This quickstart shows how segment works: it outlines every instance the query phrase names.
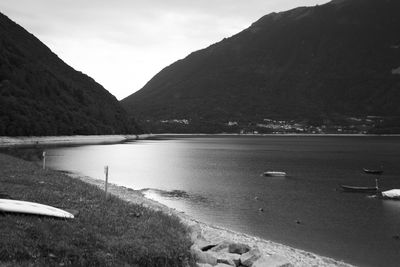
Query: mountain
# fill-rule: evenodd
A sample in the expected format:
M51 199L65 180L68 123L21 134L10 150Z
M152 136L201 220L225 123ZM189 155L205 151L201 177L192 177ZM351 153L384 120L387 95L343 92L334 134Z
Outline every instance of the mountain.
M237 34L201 50L197 51L165 68L155 76L140 90L122 100L122 104L129 113L134 115L152 131L212 132L229 131L235 132L250 126L271 130L267 122L283 120L290 120L302 125L324 127L340 124L346 124L349 120L365 122L376 128L377 117L382 126L382 120L400 129L400 104L400 0L336 0L326 4L312 7L301 7L281 13L272 13L263 17L248 28Z
M91 78L67 65L34 36L12 21L0 12L0 136L4 135L15 136L42 135L102 134L118 134L133 133L137 131L134 121L128 117L127 113L120 105L116 98Z

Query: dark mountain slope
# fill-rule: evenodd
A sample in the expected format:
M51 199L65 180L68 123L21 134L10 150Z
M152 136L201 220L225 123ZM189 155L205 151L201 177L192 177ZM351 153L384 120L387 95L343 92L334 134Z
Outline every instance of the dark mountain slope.
M376 115L385 116L400 115L400 75L395 71L400 65L400 0L345 0L314 7L301 7L286 12L269 14L238 34L202 50L193 53L187 57L165 68L152 79L139 91L124 99L122 103L128 112L137 114L142 121L149 121L154 123L158 120L175 119L189 119L195 131L200 130L193 125L212 124L216 127L231 120L245 123L256 122L265 118L295 119L313 121L325 121L340 117Z
M56 135L132 133L136 131L134 125L116 99L100 85L91 78L71 68L60 59L47 47L31 34L2 14L0 14L0 135Z

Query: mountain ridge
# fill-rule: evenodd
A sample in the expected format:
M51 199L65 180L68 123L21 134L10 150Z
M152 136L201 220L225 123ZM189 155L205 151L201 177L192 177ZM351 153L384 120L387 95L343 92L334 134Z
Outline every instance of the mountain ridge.
M193 127L189 131L203 130L198 125L210 123L216 127L215 131L228 130L225 126L230 121L236 121L244 125L268 118L315 121L322 125L324 121L342 120L347 117L388 116L400 116L400 109L395 100L400 100L400 76L394 74L393 70L400 66L400 51L394 47L400 44L400 40L396 32L400 31L400 20L396 14L400 9L400 4L395 1L359 0L334 1L314 7L300 7L284 12L268 14L255 22L248 28L233 36L225 39L204 49L196 51L165 68L152 78L142 89L121 101L128 113L135 112L141 122L148 123L149 130L164 131L161 120L187 119Z
M20 136L25 135L62 135L85 134L117 134L133 133L139 130L137 125L125 112L115 97L89 76L78 71L68 65L37 38L5 15L0 13L0 125L0 135Z

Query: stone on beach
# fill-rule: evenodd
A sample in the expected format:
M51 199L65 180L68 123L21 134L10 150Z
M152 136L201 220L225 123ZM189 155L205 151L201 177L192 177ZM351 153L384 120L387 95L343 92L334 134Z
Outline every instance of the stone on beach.
M240 255L238 254L234 254L223 252L220 252L212 254L217 258L217 263L221 263L226 264L232 266L238 266L240 262Z
M210 251L217 252L224 251L222 252L227 252L229 251L229 247L231 243L232 242L225 241L223 241L221 242L214 247L210 249Z
M202 238L202 230L199 224L194 224L189 227L189 229L191 233L191 239L194 241Z
M231 243L233 244L229 244L229 253L241 254L248 253L246 252L250 251L250 246L246 245L247 244L237 243Z
M200 246L200 249L203 251L207 251L215 247L217 245L213 244L211 244L204 246Z
M240 256L240 260L241 264L245 266L250 267L254 264L253 263L257 261L262 255L261 251L257 248L254 248L252 249L246 253L245 253Z
M213 266L217 264L217 259L212 253L205 251L207 252L203 252L195 243L194 245L192 245L190 249L192 254L194 258L197 263L202 263L209 264Z

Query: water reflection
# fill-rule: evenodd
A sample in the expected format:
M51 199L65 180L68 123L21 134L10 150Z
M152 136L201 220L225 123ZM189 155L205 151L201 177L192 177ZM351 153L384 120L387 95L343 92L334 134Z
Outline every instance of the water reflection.
M396 221L400 221L400 200L382 200L383 215L387 217L389 219L398 222ZM400 226L399 224L399 228L400 230Z
M371 177L362 172L362 168L373 165L377 160L385 164L385 174L381 184L383 189L400 188L398 163L400 159L400 137L282 137L264 137L195 138L155 141L142 141L124 144L48 149L48 164L53 168L78 172L96 178L104 179L104 165L110 166L109 182L136 189L144 189L146 195L203 221L255 235L361 265L379 266L384 261L386 266L396 266L400 259L400 242L393 243L393 236L400 224L399 202L388 202L377 199L370 199L361 194L345 194L338 190L340 184L370 185ZM289 174L288 178L276 179L260 176L265 170L283 170Z
M104 166L108 165L110 169L109 174L109 181L112 183L118 183L134 189L155 188L166 190L172 190L176 188L172 182L167 180L166 176L173 177L177 180L183 180L185 176L185 172L181 166L185 166L186 158L179 145L175 145L172 150L171 144L160 142L154 150L154 143L157 141L145 141L135 143L77 147L53 149L48 150L48 165L54 168L70 170L96 178L103 179L105 174L103 172Z

